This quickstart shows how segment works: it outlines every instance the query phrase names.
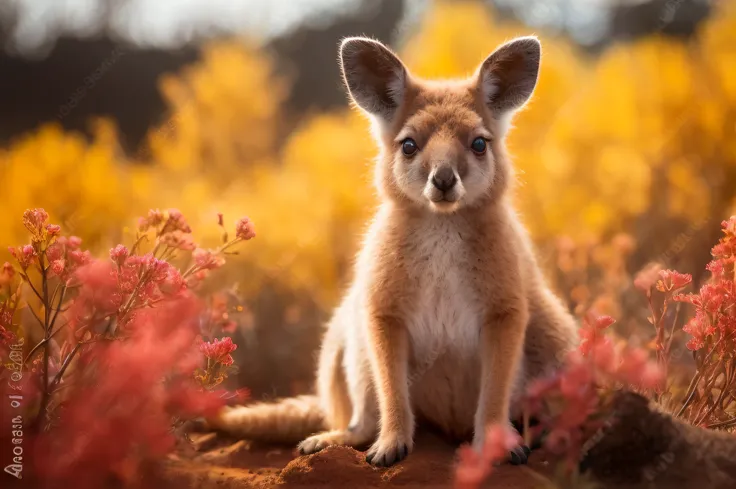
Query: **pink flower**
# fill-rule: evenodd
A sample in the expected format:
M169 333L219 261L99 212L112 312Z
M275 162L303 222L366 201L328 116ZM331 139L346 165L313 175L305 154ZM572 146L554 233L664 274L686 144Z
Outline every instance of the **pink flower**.
M92 258L90 252L88 251L75 250L68 253L68 257L75 268L85 265L91 262Z
M124 267L121 267L118 273L118 282L121 292L128 294L132 293L139 281L138 272L138 264L129 258Z
M634 286L644 292L649 293L657 281L660 272L662 268L660 264L656 263L651 263L638 272L634 280Z
M181 291L185 288L185 283L179 271L174 267L168 267L166 276L158 285L162 293L166 295L173 295Z
M248 217L243 217L237 221L236 226L236 237L243 240L250 240L256 236L255 229L253 224Z
M168 220L165 225L166 230L167 232L176 231L180 231L184 233L191 233L191 228L187 223L182 213L177 209L172 208L167 210L168 216Z
M160 239L162 243L170 247L182 250L193 250L196 248L196 244L190 234L177 230L172 232L168 232L162 235Z
M233 359L230 353L234 351L237 347L232 341L231 337L226 337L220 340L215 339L211 342L203 342L200 346L200 351L204 354L206 358L213 360L215 362L228 366L233 364Z
M156 227L164 222L164 216L163 212L157 209L150 209L147 218L141 218L139 224L141 231L145 231L151 227Z
M208 275L209 272L206 270L198 270L191 275L187 278L186 283L187 287L193 289L199 286L202 282Z
M162 458L176 445L171 428L172 417L193 417L213 414L225 403L219 392L203 392L183 371L197 353L194 342L199 311L196 299L180 297L137 312L126 341L94 342L82 349L77 357L81 365L89 365L70 387L72 394L65 400L64 411L53 431L41 433L38 450L34 451L47 479L56 485L87 489L103 487L110 478L112 472L124 470L129 483L134 485L139 465ZM104 266L112 273L112 263L104 262ZM116 443L108 443L112 435ZM108 272L98 278L108 278Z
M46 230L49 236L56 236L60 233L61 229L59 225L49 224L46 225Z
M0 270L0 285L7 284L11 282L15 275L15 270L9 262L5 262Z
M680 289L692 282L692 276L689 274L684 274L671 270L663 270L659 272L659 279L656 284L656 288L661 292L672 292Z
M8 248L12 256L16 259L23 270L25 270L29 267L33 260L36 256L36 251L32 245L24 245L19 248L14 248L12 247Z
M736 216L732 216L727 220L722 221L721 225L723 229L723 231L727 236L736 237Z
M67 246L72 250L76 250L80 247L82 243L82 239L76 236L70 236L67 241Z
M53 274L60 277L62 276L65 270L65 260L61 259L57 259L59 260L55 260L50 263L50 269L52 273Z
M141 232L146 232L149 228L150 227L148 219L143 217L139 217L138 220L138 230Z
M493 465L506 459L510 451L520 443L519 436L507 426L501 425L492 425L486 432L484 443L479 452L466 444L458 450L459 460L455 472L455 481L454 488L459 489L474 489L479 488L485 479L491 474Z
M15 335L4 327L6 320L9 327L11 320L9 311L5 312L0 312L0 346L6 347L10 345L16 341Z
M25 211L23 215L23 224L33 235L37 237L41 235L44 226L49 216L45 210L41 208L34 209L30 209Z
M621 357L620 364L615 374L616 379L625 384L638 387L647 388L658 386L660 381L663 380L663 375L658 366L650 362L648 353L645 350L637 348L627 348L622 352Z
M509 451L519 445L521 441L519 435L504 425L493 425L487 429L486 435L483 447L482 452L486 460L499 461L505 460L508 455Z
M110 250L110 257L118 266L122 266L125 262L129 255L129 251L123 244L119 244Z
M702 306L707 312L714 313L718 312L726 299L722 283L716 284L707 284L700 288L700 295Z
M644 389L655 390L660 389L665 381L665 374L660 366L651 362L648 362L641 373L639 380L639 386Z
M696 312L696 316L689 320L687 324L683 327L683 331L691 335L692 337L686 344L687 348L693 351L697 351L705 346L706 338L712 335L716 332L716 328L711 325L709 319L703 310L701 309Z
M54 261L62 258L64 254L64 245L58 241L52 244L47 248L46 253L47 258L51 261Z
M556 454L566 454L572 447L572 442L570 433L568 431L560 429L553 429L547 436L544 443L545 448Z
M215 254L211 251L200 248L194 250L192 255L197 267L203 270L212 270L221 267L225 262L224 258Z
M583 355L588 355L589 353L603 337L603 331L616 321L609 316L604 316L596 317L592 312L587 314L583 319L583 324L579 332L581 339L579 350Z
M157 283L162 281L166 279L168 275L168 272L171 267L171 265L166 261L154 258L152 255L147 255L148 259L146 264L150 272L150 277L152 281Z

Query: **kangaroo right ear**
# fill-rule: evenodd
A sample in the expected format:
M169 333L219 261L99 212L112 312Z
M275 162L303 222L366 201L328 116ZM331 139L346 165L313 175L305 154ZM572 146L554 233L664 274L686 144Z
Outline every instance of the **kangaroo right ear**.
M361 37L351 37L343 40L340 46L340 60L343 76L351 98L357 105L370 114L388 121L392 119L404 96L407 79L407 70L397 56L379 41Z

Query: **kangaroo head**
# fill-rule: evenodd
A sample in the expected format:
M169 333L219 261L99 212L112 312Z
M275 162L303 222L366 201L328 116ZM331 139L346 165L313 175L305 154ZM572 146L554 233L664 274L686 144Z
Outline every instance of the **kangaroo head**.
M510 178L510 168L505 156L503 139L512 114L526 103L533 91L538 77L541 50L539 41L533 37L518 38L502 45L482 62L474 74L467 79L446 81L422 80L411 75L398 56L378 41L360 37L343 39L340 48L340 59L344 80L353 102L371 117L381 150L377 171L377 184L384 197L400 203L444 213L454 212L463 207L478 207L499 197L504 191Z

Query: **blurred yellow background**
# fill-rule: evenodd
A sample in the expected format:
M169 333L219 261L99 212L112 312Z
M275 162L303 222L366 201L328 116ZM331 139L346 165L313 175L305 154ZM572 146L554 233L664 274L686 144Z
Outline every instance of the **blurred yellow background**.
M254 384L256 392L302 390L309 379L320 324L337 301L347 279L360 236L376 202L371 173L375 149L364 117L347 108L307 115L292 131L284 131L283 102L291 87L288 75L276 75L271 54L254 41L236 39L211 42L203 48L201 59L177 73L161 78L159 87L168 105L168 118L150 129L139 151L123 151L115 120L95 120L94 137L88 138L52 123L16 139L0 150L0 243L11 246L26 240L20 217L25 208L42 207L69 232L80 236L96 253L133 238L135 217L154 207L177 207L189 218L196 235L204 245L217 242L216 212L223 212L231 225L242 214L253 219L258 235L220 278L219 287L239 283L238 294L249 315L240 315L243 348L239 350L243 382ZM736 189L736 4L724 1L691 38L681 40L655 33L628 43L616 43L594 56L564 38L538 33L544 47L541 78L532 101L516 118L507 143L518 171L516 201L523 220L530 229L552 281L573 309L593 306L620 317L640 320L645 307L629 294L632 273L652 259L697 275L707 261L709 247L717 240L720 221L733 212ZM501 42L533 31L526 26L497 19L478 2L435 2L417 27L395 48L412 72L425 77L467 76ZM289 361L298 373L280 373L276 365Z

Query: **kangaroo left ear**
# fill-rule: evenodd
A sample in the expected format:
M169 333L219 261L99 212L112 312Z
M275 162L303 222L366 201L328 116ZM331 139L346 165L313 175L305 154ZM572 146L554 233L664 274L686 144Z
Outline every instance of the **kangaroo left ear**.
M351 97L357 105L367 112L386 121L390 121L403 101L407 80L407 70L397 56L379 41L361 37L353 37L343 40L340 46L340 61L345 82Z
M541 57L541 46L539 40L535 37L520 37L506 43L497 48L481 65L477 74L477 82L486 104L497 117L507 112L521 108L530 97L536 85Z

